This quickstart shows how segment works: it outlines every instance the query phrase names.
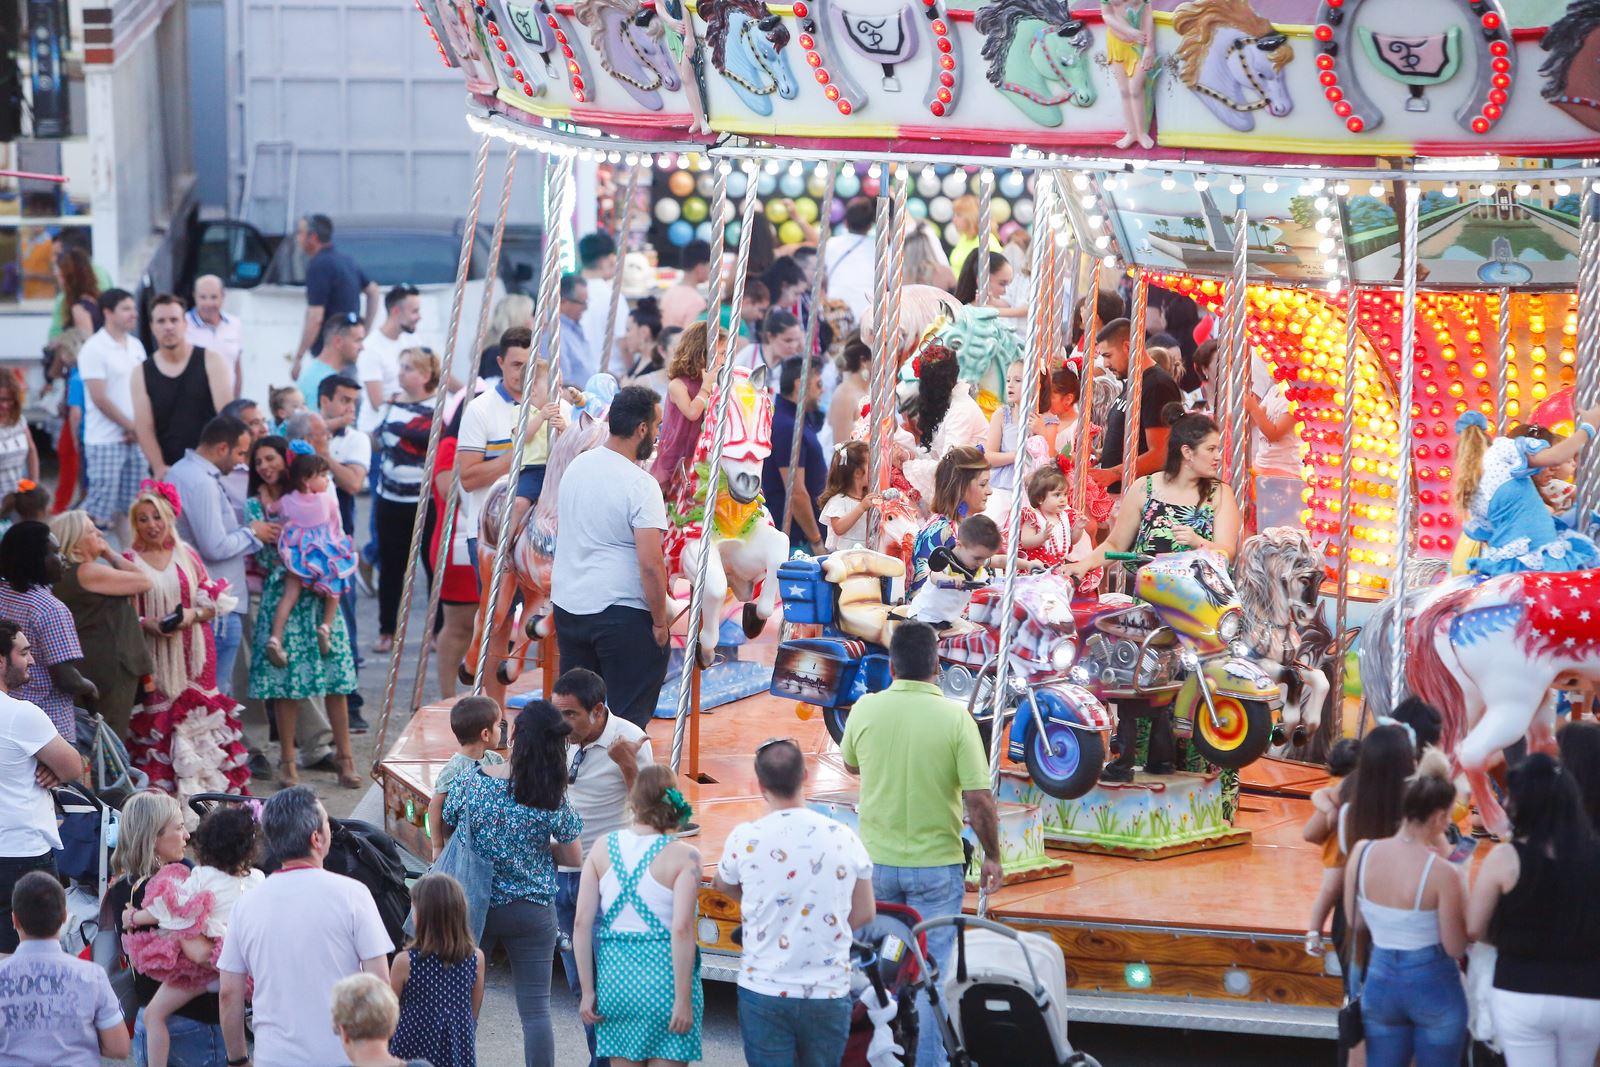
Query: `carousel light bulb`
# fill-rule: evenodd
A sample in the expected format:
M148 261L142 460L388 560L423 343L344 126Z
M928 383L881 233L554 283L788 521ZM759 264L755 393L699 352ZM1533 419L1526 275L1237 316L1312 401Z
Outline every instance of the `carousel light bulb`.
M1164 191L1171 191L1175 189L1176 185L1176 181L1171 172L1166 172L1161 180L1160 185Z
M1093 214L1088 216L1087 221L1091 228L1098 230L1105 228L1105 221L1104 217L1098 214Z
M1554 185L1553 190L1558 197L1563 197L1571 194L1571 185L1565 181L1559 181Z
M1448 182L1442 187L1441 192L1446 198L1455 199L1459 193L1459 187L1453 182Z
M1229 189L1230 193L1236 196L1243 193L1245 189L1245 181L1240 177L1234 176L1229 185Z
M1495 196L1497 191L1496 185L1492 182L1485 182L1478 188L1479 195L1485 198L1491 198Z
M1320 192L1326 188L1327 184L1326 179L1320 178L1313 178L1310 180L1312 192Z
M1206 191L1210 185L1209 180L1202 176L1197 175L1194 180L1194 189L1198 192Z
M803 175L803 165L801 161L797 160L791 162L788 168L788 173L790 176L799 177Z
M1532 185L1526 182L1520 182L1514 188L1515 194L1520 197L1528 197L1532 192Z
M1107 255L1102 258L1102 263L1106 268L1114 269L1116 265L1116 259L1114 255Z
M1326 282L1324 286L1324 290L1331 295L1336 295L1342 290L1342 285L1339 279L1335 278Z
M1384 186L1379 182L1375 180L1371 183L1368 192L1373 199L1382 199L1384 195Z
M1317 218L1314 224L1314 228L1318 233L1325 234L1330 233L1334 225L1332 220L1324 216Z
M1350 187L1348 182L1342 180L1333 185L1333 190L1338 196L1343 197L1348 195L1350 191Z
M1279 186L1276 178L1269 177L1263 181L1262 188L1265 193L1271 194L1276 192Z
M1098 202L1098 197L1091 193L1080 196L1080 204L1085 209L1092 209Z
M1330 199L1325 196L1317 196L1314 201L1314 207L1319 212L1326 213L1329 209L1331 205Z
M1319 253L1327 255L1333 252L1336 244L1335 240L1331 237L1325 237L1318 242L1317 249Z
M1102 183L1103 188L1108 191L1113 191L1118 188L1118 183L1115 177L1111 176L1107 176Z
M628 153L625 159L626 164L631 167L639 165L640 156L636 153Z
M1325 260L1324 267L1330 273L1338 272L1340 261L1337 257L1331 257Z
M727 160L723 160L718 163L717 168L718 174L726 176L732 172L732 163Z
M1099 249L1108 249L1111 243L1111 238L1109 234L1100 234L1095 239L1095 246Z
M882 169L879 163L872 163L868 169L868 176L872 178L877 179L881 177Z
M1081 191L1088 189L1090 185L1090 180L1087 174L1080 172L1074 175L1073 181L1074 187Z

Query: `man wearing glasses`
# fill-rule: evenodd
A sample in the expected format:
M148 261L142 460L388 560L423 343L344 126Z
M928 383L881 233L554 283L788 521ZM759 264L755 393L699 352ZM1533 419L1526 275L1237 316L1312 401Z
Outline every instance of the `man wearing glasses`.
M560 372L562 381L581 387L600 367L598 357L583 324L586 311L590 306L589 285L581 275L568 273L562 276L560 283L559 313L560 317ZM548 334L542 341L541 358L550 359Z
M642 728L608 711L605 682L591 670L576 668L563 673L552 687L551 702L571 728L567 738L568 784L567 801L583 820L580 843L585 860L591 847L612 832L628 826L627 798L641 767L653 762L650 740ZM558 869L556 905L557 923L570 947L581 873L580 867ZM571 947L562 950L563 967L574 996L582 995ZM593 1026L585 1026L592 1063L595 1044Z

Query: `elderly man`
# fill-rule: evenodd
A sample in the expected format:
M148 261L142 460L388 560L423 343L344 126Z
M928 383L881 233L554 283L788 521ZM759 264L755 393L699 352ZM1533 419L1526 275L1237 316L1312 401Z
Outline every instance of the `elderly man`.
M343 317L369 330L375 320L380 299L379 288L350 257L333 247L333 222L326 215L315 214L302 217L297 224L296 241L308 259L305 275L307 308L300 342L292 361L291 376L300 377L303 358L307 352L317 355L326 342L325 325ZM308 401L314 392L301 389ZM361 301L365 295L365 315L361 314Z
M326 810L310 788L298 785L275 794L262 806L260 822L266 850L281 866L262 885L242 896L234 907L217 967L221 975L221 1016L229 1063L253 1063L258 1067L292 1067L349 1062L327 1015L332 988L341 978L363 971L388 981L388 953L394 949L369 890L358 881L322 869L331 845L331 828ZM245 1033L245 1005L251 980L255 1044L252 1056Z
M208 273L196 279L193 292L193 308L186 314L184 322L187 340L190 344L207 351L220 353L232 371L234 385L233 398L239 398L242 388L243 327L241 321L223 310L226 294L222 278Z
M234 664L243 639L243 623L250 609L245 570L246 559L266 544L275 544L280 532L279 525L262 521L247 524L240 522L223 486L223 477L242 463L250 447L251 435L243 422L226 414L211 419L201 431L199 442L168 469L165 480L176 489L184 506L177 519L179 536L195 548L213 580L226 580L237 603L227 616L216 621L216 685L226 695L234 695Z
M590 305L590 284L583 275L569 273L562 276L559 289L560 340L559 363L562 382L578 384L585 383L596 372L602 369L598 352L599 347L589 335L585 322ZM548 336L542 341L541 357L548 360L550 356Z

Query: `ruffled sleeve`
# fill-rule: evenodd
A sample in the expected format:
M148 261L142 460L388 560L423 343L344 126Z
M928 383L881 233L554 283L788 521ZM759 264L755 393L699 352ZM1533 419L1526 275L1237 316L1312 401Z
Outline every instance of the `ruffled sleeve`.
M1528 462L1534 456L1551 447L1548 442L1529 437L1503 438L1517 449L1515 464L1510 471L1511 477L1522 478L1530 477L1539 471ZM1498 440L1490 449L1499 446Z

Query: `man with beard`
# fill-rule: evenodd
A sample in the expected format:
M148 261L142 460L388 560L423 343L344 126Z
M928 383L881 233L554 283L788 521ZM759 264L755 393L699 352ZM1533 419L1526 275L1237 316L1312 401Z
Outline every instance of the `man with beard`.
M651 720L667 668L670 616L666 600L667 576L662 544L667 520L662 490L643 464L653 455L662 412L657 394L647 387L631 386L619 390L608 411L609 437L604 447L592 449L573 460L562 478L558 496L561 524L552 573L552 591L561 673L584 667L602 676L612 712L642 728Z
M412 337L421 319L421 301L417 288L408 284L399 284L389 290L383 299L386 315L384 322L366 337L356 363L355 374L363 389L357 427L362 433L375 434L379 425L383 407L389 402L404 396L399 381L401 353L412 344Z
M45 712L33 704L10 695L21 690L28 683L33 656L28 639L16 622L0 619L0 668L5 694L0 694L0 955L16 952L19 938L11 920L11 902L15 884L31 870L56 874L54 853L61 845L50 789L64 781L77 780L83 773L82 761L73 745L61 736Z

